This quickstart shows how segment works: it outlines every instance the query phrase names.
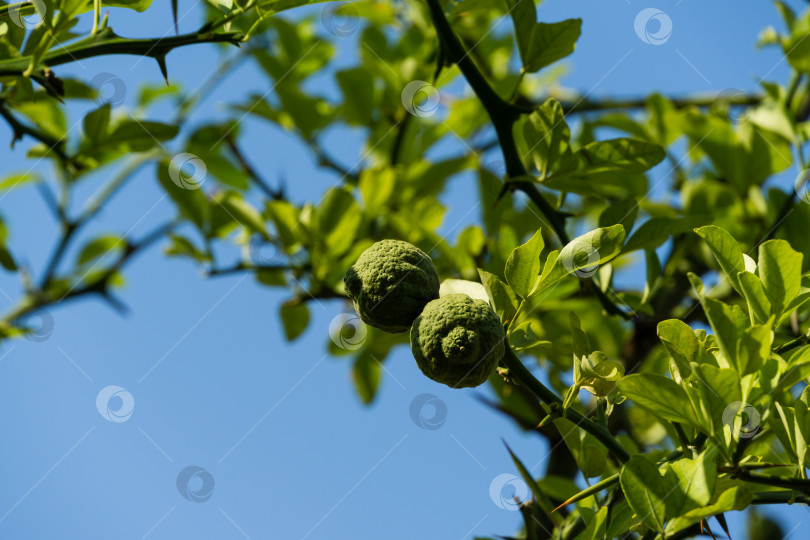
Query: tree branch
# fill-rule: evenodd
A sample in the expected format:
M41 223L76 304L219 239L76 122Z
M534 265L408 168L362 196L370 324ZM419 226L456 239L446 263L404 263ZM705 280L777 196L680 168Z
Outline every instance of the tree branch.
M722 472L728 472L735 478L748 482L777 487L786 488L800 492L806 495L810 495L810 480L801 478L791 478L746 471L731 467L720 467L718 470Z
M596 111L641 109L647 106L648 98L631 98L623 99L601 98L592 100L588 99L574 100L576 99L560 100L563 111L566 115ZM677 109L693 106L700 108L710 107L721 102L729 106L754 106L762 102L764 96L760 94L744 94L725 96L721 94L698 94L689 96L665 98Z
M205 43L229 43L237 45L243 41L244 35L237 32L215 33L203 31L168 37L147 39L128 39L116 35L111 28L106 28L97 33L74 43L51 51L44 55L42 62L46 67L51 67L93 57L118 54L136 55L150 57L162 62L168 52L182 46ZM0 76L22 76L31 63L31 55L0 61Z
M507 342L505 345L506 351L503 361L504 365L509 369L509 376L523 384L528 388L542 401L551 407L553 411L558 413L563 417L573 422L580 428L591 434L605 446L619 461L623 463L629 460L629 454L607 429L588 418L572 408L562 409L562 399L532 375L515 354Z
M7 107L6 101L0 97L0 114L12 129L12 147L17 140L21 140L26 135L31 137L46 145L50 151L54 152L63 162L72 163L72 158L65 153L64 146L65 141L62 139L57 139L38 129L20 122Z
M277 190L270 187L269 183L266 182L249 162L237 144L233 136L229 135L226 138L226 143L231 152L242 167L243 171L247 174L265 195L272 200L284 200L284 192L280 189Z
M23 298L16 307L0 319L0 336L13 335L19 319L38 310L54 305L59 305L93 294L99 294L112 304L115 308L121 310L122 304L116 299L112 297L108 288L110 279L138 254L162 238L179 224L175 221L171 221L154 229L140 240L135 242L125 241L125 247L118 259L99 276L91 282L69 290L60 297L50 295L44 290L34 290Z
M489 84L453 31L440 5L438 0L426 0L440 41L442 57L448 61L457 65L484 107L495 129L497 137L503 153L508 179L528 176L528 172L517 149L512 128L521 115L532 112L533 108L520 106L509 103L499 96ZM522 190L540 211L549 223L562 244L569 244L570 238L565 229L565 217L547 202L533 181L526 180L507 181L503 189ZM595 286L592 291L607 312L628 319L632 317L617 306L599 287Z

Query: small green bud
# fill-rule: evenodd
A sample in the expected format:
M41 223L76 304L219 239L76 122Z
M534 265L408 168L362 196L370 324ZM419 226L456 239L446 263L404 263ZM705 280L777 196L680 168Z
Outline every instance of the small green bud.
M505 333L499 317L485 300L474 300L465 294L449 294L428 303L419 317L414 322L410 333L411 350L419 368L429 378L454 388L479 386L485 382L503 357Z
M406 332L428 302L439 297L439 278L431 259L426 253L409 243L403 241L386 239L377 242L363 252L353 266L349 268L344 278L346 293L352 300L357 313L366 324L390 333L399 333Z

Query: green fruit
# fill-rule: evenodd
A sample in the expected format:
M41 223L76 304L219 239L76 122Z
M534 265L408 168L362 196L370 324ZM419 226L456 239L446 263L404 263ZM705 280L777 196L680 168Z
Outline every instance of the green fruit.
M439 277L429 256L421 250L407 242L387 239L377 242L363 252L353 266L349 268L344 278L346 293L352 299L355 309L363 321L371 326L390 333L400 333L408 331L415 318L419 315L426 304L439 296Z
M505 332L500 319L487 302L473 299L463 294L451 294L429 302L413 323L410 336L411 350L419 368L429 378L454 388L479 386L486 381L504 355Z

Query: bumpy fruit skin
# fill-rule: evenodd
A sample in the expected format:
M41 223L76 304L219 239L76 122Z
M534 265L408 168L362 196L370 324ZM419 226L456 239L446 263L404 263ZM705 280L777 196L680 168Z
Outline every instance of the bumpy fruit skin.
M427 377L454 388L479 386L485 382L503 357L505 333L499 318L486 301L473 299L463 294L451 294L432 301L426 305L422 313L413 323L410 336L411 349L418 366Z
M413 322L428 302L439 297L439 277L429 256L418 248L407 242L387 239L377 242L363 252L353 266L349 268L344 278L346 292L351 299L358 314L365 323L389 333L401 333L409 330Z

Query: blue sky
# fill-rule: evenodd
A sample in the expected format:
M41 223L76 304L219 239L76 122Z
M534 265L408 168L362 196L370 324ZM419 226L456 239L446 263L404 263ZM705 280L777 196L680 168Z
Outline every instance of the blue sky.
M99 301L86 301L53 309L53 332L45 341L5 341L0 351L0 430L5 435L0 450L0 535L10 538L310 538L462 538L515 532L521 520L516 512L500 508L490 496L490 485L500 474L516 472L502 443L503 438L536 474L542 471L547 448L539 437L524 434L475 399L487 389L453 391L422 377L406 348L397 349L387 360L380 395L372 407L362 407L351 385L349 360L326 356L330 321L349 307L338 301L313 303L310 329L294 344L285 343L276 311L285 294L257 285L250 275L206 279L187 261L169 260L156 248L130 265L120 297L131 309L124 318ZM756 88L758 75L784 82L789 71L777 50L755 51L756 36L766 24L782 25L769 2L655 2L591 0L573 3L556 0L541 3L541 20L583 17L583 35L562 82L596 97L640 95L656 90L674 94ZM305 148L276 128L248 120L244 125L246 154L269 179L285 176L290 196L300 202L334 184L338 178L314 166ZM175 210L157 187L151 168L143 170L84 233L131 231L137 237L170 218ZM56 225L33 188L12 192L0 199L0 209L10 227L12 249L32 268L41 269L57 233ZM155 62L131 57L106 57L59 68L57 75L74 74L88 80L101 73L112 73L124 80L130 105L143 81L159 82L161 77ZM225 105L252 91L266 92L268 81L247 65L225 80L194 116L195 123L224 116ZM158 2L144 15L112 9L111 25L121 35L150 37L171 32L169 2ZM218 51L205 46L174 51L168 58L170 79L192 89L210 74ZM662 10L672 19L672 36L662 45L645 44L634 32L634 18L649 6ZM474 220L471 177L459 176L444 199L449 207L447 226ZM408 414L412 400L425 393L437 396L446 406L446 420L437 430L422 429ZM96 408L97 395L112 384L131 394L134 406L126 421L108 422ZM175 480L189 465L206 469L214 483L208 500L193 503L180 495ZM326 138L331 152L349 166L361 156L357 135L338 130ZM5 144L0 149L4 175L29 169L25 141L11 152ZM16 278L0 274L0 308L20 296ZM341 65L352 64L357 41L351 36L336 40ZM798 508L778 512L788 531L810 514ZM181 22L181 31L194 30L202 14L196 7ZM101 173L78 192L87 197L105 178ZM73 123L93 104L83 104L71 110ZM733 519L735 538L743 537L738 518ZM180 2L181 14L193 5ZM200 491L200 477L190 487ZM324 93L336 91L326 82Z

